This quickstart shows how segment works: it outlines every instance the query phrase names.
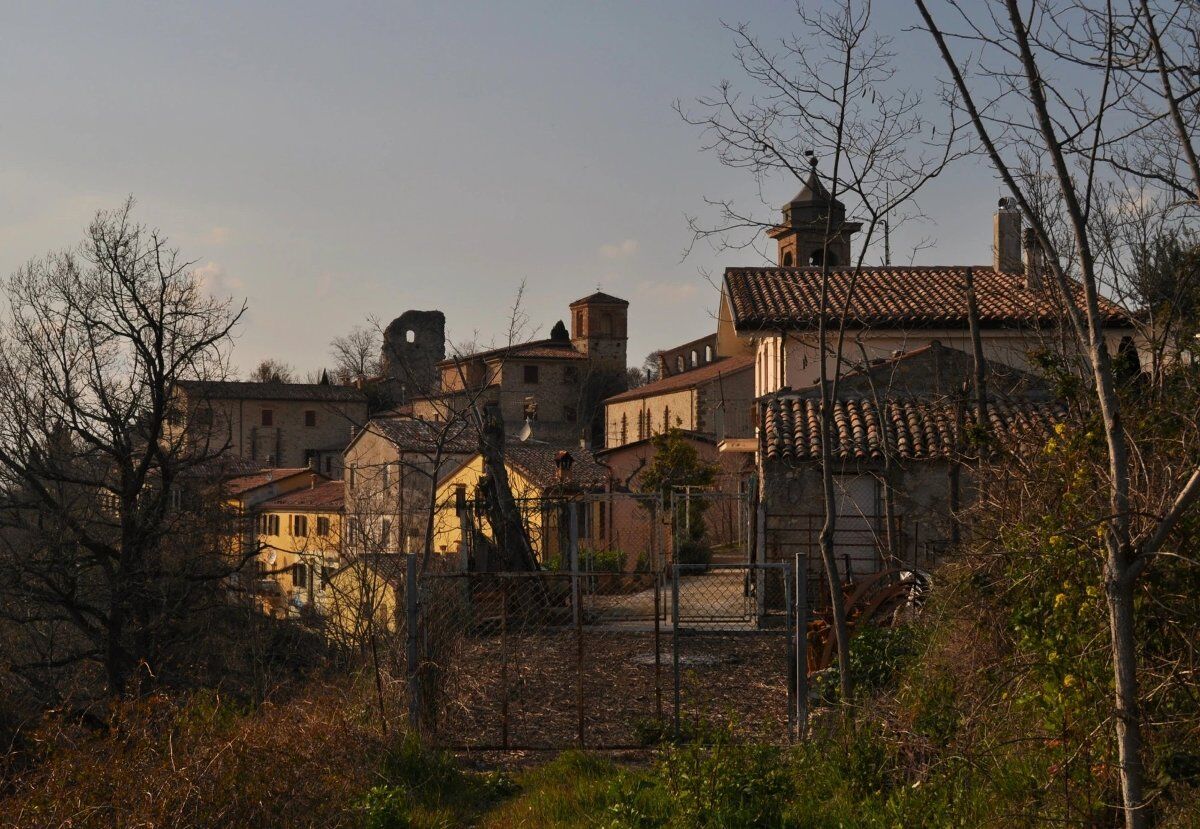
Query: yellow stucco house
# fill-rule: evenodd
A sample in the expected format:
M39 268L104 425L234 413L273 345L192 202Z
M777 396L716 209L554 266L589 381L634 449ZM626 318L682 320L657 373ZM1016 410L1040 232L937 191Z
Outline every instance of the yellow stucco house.
M511 441L505 448L505 463L511 489L524 518L536 553L542 565L559 560L564 548L564 518L562 508L565 499L576 500L580 549L597 550L608 549L613 539L613 502L603 496L613 490L612 473L589 451L578 447L570 448L544 443ZM457 508L464 501L472 505L476 499L476 490L483 473L483 457L476 453L463 462L443 479L438 489L434 531L434 550L449 555L461 555L463 551L463 518ZM469 518L486 536L491 537L486 521Z

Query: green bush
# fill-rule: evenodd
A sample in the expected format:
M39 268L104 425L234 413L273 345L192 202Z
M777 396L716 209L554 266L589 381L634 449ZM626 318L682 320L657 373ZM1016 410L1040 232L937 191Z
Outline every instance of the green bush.
M606 549L604 550L589 550L582 553L582 565L584 570L597 573L611 573L618 574L623 572L626 559L626 555L623 551L614 549Z
M689 539L680 544L677 551L676 560L678 564L691 565L701 565L708 568L712 561L712 549L706 542L700 539Z

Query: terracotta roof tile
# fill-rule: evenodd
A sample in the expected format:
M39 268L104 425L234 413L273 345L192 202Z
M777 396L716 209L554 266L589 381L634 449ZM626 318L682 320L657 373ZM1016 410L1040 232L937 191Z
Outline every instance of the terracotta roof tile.
M443 453L459 454L472 453L478 451L478 442L474 429L461 420L448 423L433 422L410 417L376 417L369 422L367 428L376 432L391 442L402 451L425 452L435 452L440 441Z
M959 435L957 405L947 400L911 399L888 399L877 402L868 398L836 401L833 412L833 456L839 460L880 460L888 450L893 458L905 460L928 460L953 456ZM766 455L770 459L791 462L818 461L821 455L820 422L820 400L778 395L764 402L763 425ZM1064 403L999 400L988 403L988 419L992 433L1014 441L1031 432L1048 433L1054 425L1066 419L1067 413ZM964 424L968 427L978 421L978 407L968 403L964 408Z
M687 370L635 388L606 399L605 403L613 403L642 398L694 387L740 371L752 369L755 359L753 355L745 355L725 358L694 369Z
M500 347L458 357L459 362L480 359L492 359L502 357L519 357L529 359L553 359L586 360L587 356L577 350L569 340L546 339ZM439 362L439 366L453 365L456 358L451 357Z
M853 270L838 270L830 273L827 309L838 314L850 296L848 321L855 326L964 327L968 324L964 289L967 266L863 267L851 291ZM808 328L819 320L821 276L820 268L726 268L724 283L737 330ZM993 327L1058 323L1063 318L1060 296L1053 287L1032 291L1025 288L1023 274L998 272L988 267L973 267L981 325ZM1103 298L1101 304L1108 324L1129 323L1129 313L1117 304Z
M344 481L325 480L312 486L295 490L260 504L259 509L276 509L328 511L340 510L344 502Z
M573 308L583 304L610 304L628 306L629 302L626 300L601 291L597 291L590 295L570 303L569 307Z
M299 468L274 468L262 469L252 473L236 476L226 480L224 486L227 493L236 496L257 488L282 480L297 474L311 472L306 466Z
M366 402L366 396L354 387L322 384L234 381L179 381L178 386L188 395L206 399L240 399L313 401L328 402Z
M505 460L542 489L559 483L556 461L559 452L566 451L572 455L573 463L565 483L581 488L593 488L601 486L609 480L610 471L608 467L598 462L592 452L579 447L511 441L505 445Z

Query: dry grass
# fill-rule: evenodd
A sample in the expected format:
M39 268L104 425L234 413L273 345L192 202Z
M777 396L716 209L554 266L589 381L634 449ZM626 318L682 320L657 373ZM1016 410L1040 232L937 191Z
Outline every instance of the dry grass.
M303 695L263 705L251 712L211 695L198 695L186 700L151 698L113 714L108 731L98 732L60 721L48 720L30 742L37 747L25 771L8 780L0 804L0 827L81 827L342 826L358 824L354 808L366 791L381 782L380 769L401 738L395 730L384 736L367 692L356 685L306 684Z

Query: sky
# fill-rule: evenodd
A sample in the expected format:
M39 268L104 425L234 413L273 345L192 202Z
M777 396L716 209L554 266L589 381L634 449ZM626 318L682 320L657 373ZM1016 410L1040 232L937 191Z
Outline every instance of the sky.
M629 364L638 366L646 353L712 332L717 293L710 280L728 265L764 264L755 254L690 246L687 216L714 217L705 198L731 198L769 218L747 173L724 168L671 106L708 93L725 78L742 85L726 23L745 22L768 40L799 29L792 0L716 3L705 0L438 2L108 3L13 2L0 9L0 270L5 276L31 259L78 242L92 214L134 195L139 219L164 231L216 294L246 300L249 308L233 349L234 364L246 373L264 357L280 358L304 374L328 364L328 341L373 317L384 324L407 309L443 310L452 342L503 340L510 305L523 282L530 335L546 336L570 302L599 288L630 300ZM919 239L936 243L916 254L917 263L963 264L991 261L991 218L1000 190L982 162L972 159L955 166L924 191L919 204L929 220L893 235L894 261L906 261ZM912 31L909 3L876 3L878 26L894 35L904 73L936 95L932 79L942 73L925 35ZM768 202L783 204L798 187L782 178L765 185Z

